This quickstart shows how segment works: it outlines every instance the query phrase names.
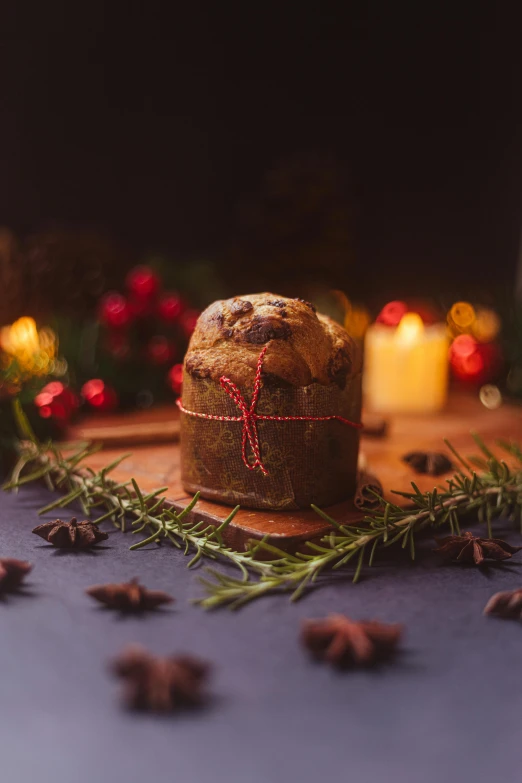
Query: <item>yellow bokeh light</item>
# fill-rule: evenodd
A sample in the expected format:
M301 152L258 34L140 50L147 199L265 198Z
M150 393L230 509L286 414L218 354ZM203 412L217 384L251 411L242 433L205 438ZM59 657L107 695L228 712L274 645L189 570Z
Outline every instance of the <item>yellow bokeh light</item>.
M448 317L449 326L454 325L460 331L466 331L474 323L476 316L474 306L467 302L461 301L455 303L450 310Z
M29 317L22 317L9 326L3 327L0 332L0 344L3 351L6 356L2 357L2 365L8 369L14 365L15 369L15 374L27 376L39 376L46 375L52 372L57 351L57 338L52 329L46 327L38 331L35 321Z
M364 336L369 326L371 321L369 312L363 307L353 306L348 311L345 316L344 323L345 328L351 336L357 339L362 339Z
M490 342L494 340L498 334L501 328L501 322L499 317L496 312L488 308L481 308L477 310L475 322L474 320L472 327L472 334L479 342Z

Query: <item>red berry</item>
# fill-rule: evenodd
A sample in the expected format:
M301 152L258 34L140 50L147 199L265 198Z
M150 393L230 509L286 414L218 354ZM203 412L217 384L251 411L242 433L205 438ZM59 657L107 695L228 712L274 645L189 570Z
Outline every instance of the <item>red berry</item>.
M146 298L139 298L135 296L131 296L129 299L129 307L133 317L137 319L145 319L151 316L154 311L154 303Z
M152 269L146 266L137 266L130 271L126 279L126 284L129 292L139 299L149 299L155 296L159 288L160 281L159 278Z
M181 325L184 332L187 338L191 336L196 326L200 313L196 310L192 309L188 309L181 317Z
M111 332L106 336L105 343L105 347L108 353L117 360L123 360L128 358L131 352L130 345L127 334L119 331Z
M102 297L100 302L99 313L100 320L107 326L111 328L122 328L128 325L132 318L130 307L125 297L116 292L111 292Z
M183 377L183 364L176 364L169 370L168 377L168 381L170 386L175 394L179 395L181 392Z
M172 323L177 321L185 309L185 304L182 298L175 292L166 292L160 299L158 306L158 314L163 321L167 323Z
M171 345L165 336L161 335L156 335L148 342L146 352L147 358L152 364L159 365L165 364L172 360L174 352Z
M81 391L83 396L89 405L100 411L107 411L114 410L118 404L117 394L113 388L105 384L104 380L98 379L92 379L84 384Z
M42 418L52 419L59 425L66 425L69 421L74 411L78 406L78 400L76 395L66 386L62 382L54 381L44 386L34 401Z

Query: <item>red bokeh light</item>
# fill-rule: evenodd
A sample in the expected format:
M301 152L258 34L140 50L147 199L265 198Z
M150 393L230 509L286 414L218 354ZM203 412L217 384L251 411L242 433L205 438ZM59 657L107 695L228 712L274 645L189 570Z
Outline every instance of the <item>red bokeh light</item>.
M118 404L118 398L114 389L106 384L102 379L92 379L84 384L81 391L84 398L89 405L101 411L110 411L115 409Z
M44 386L38 395L35 396L34 402L41 417L47 419L52 419L59 425L66 425L69 421L73 413L78 407L79 403L76 394L61 382L57 381L53 381Z
M199 311L193 309L189 309L181 316L181 325L184 332L187 338L191 336L195 328L200 314Z
M125 332L117 331L113 331L106 335L104 343L106 349L111 356L118 360L122 360L126 359L130 356L131 350L129 340L127 335Z
M502 363L502 355L499 346L493 343L479 343L470 335L463 334L456 337L450 349L449 355L452 374L461 381L480 385L492 380L498 372Z
M147 343L146 355L149 362L156 365L161 365L170 362L174 357L174 349L166 337L162 335L156 335Z
M158 314L163 321L167 323L175 323L180 317L185 310L185 304L182 298L175 292L166 292L160 299L158 306Z
M472 356L477 351L478 345L477 341L470 335L466 334L458 335L453 342L450 349L450 357L460 358L460 359Z
M130 271L126 279L126 285L130 293L138 299L150 299L155 296L159 289L160 282L159 278L151 268L146 266L137 266Z
M408 308L405 302L399 300L395 300L390 302L383 307L376 320L376 322L384 325L393 327L398 326L403 316L408 312Z
M102 297L99 308L99 316L101 321L110 328L122 328L127 326L132 320L132 313L128 301L120 294L116 292L111 292Z
M168 381L171 388L175 394L180 395L181 391L183 379L183 364L176 364L169 370L168 377Z

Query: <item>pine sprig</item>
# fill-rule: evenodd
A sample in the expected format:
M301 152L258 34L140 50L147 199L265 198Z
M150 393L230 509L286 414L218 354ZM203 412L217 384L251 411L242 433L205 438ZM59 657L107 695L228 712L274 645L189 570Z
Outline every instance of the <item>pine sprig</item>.
M263 595L279 591L292 591L291 599L296 600L326 574L346 566L353 567L353 581L357 582L365 566L371 566L377 551L400 544L414 559L416 536L425 529L447 527L452 534L460 534L460 521L473 514L487 526L487 534L491 538L493 521L501 516L517 520L522 533L522 450L520 445L502 441L498 444L517 467L512 467L494 455L478 436L473 435L482 455L466 460L447 442L461 468L439 489L423 493L412 481L412 492L396 492L407 501L407 509L378 497L380 507L368 513L357 525L342 525L314 505L314 510L332 526L332 532L324 536L319 543L307 541L302 552L291 554L268 543L266 539L252 543L246 551L240 552L226 546L222 534L240 507L235 508L219 526L193 521L193 511L198 499L197 494L185 509L176 511L165 497L166 487L144 494L134 479L119 484L108 476L128 454L122 456L98 472L85 465L85 460L98 449L88 444L77 444L70 455L52 443L40 444L32 432L20 405L15 402L15 412L23 440L19 444L19 459L5 489L14 489L37 480L44 480L50 489L63 493L39 512L43 513L79 502L86 517L95 516L97 524L109 520L120 530L145 535L131 549L167 541L191 556L189 567L204 559L228 561L240 570L237 577L209 568L209 578L200 579L207 595L195 602L207 609L224 606L236 608Z

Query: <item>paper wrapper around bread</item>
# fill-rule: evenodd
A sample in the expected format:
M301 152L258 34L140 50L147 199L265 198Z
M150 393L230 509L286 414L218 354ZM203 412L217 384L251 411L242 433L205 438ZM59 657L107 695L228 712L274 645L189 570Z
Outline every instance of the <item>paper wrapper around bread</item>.
M262 420L257 422L262 462L270 475L264 476L260 470L250 471L243 462L241 453L242 423L200 419L181 413L181 472L183 487L189 493L200 492L203 497L216 502L258 509L287 510L310 507L311 502L324 507L354 496L360 431L339 421L272 421ZM267 384L262 387L256 408L258 414L284 416L322 416L337 415L356 423L360 422L361 406L361 373L348 377L344 390L334 385L325 386L315 383L305 387L275 387ZM211 415L238 416L238 409L216 381L196 378L184 373L182 404L188 410ZM240 388L248 405L253 389Z

